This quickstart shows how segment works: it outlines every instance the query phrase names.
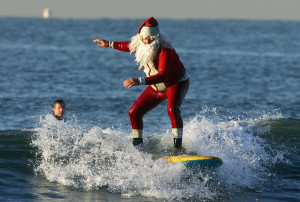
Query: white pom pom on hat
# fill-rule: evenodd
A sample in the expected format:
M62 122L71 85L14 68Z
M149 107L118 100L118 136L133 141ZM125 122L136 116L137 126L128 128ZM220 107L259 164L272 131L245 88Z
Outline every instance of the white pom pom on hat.
M154 17L151 17L145 21L144 22L140 27L138 31L138 33L142 35L143 38L147 38L149 36L159 36L159 32L158 23Z

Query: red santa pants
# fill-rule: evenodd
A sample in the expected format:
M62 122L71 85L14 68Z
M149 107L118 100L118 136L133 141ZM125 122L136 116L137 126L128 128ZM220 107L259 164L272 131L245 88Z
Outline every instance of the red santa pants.
M174 84L165 91L163 92L159 92L155 90L149 85L134 103L131 107L128 113L131 121L132 129L143 129L143 122L142 118L146 113L160 104L163 100L168 99L167 104L168 114L171 120L172 128L183 128L183 123L181 115L180 107L187 92L189 87L189 80L187 80Z

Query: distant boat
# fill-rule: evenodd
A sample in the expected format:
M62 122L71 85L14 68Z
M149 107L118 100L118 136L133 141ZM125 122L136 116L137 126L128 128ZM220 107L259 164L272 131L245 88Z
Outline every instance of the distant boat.
M50 9L49 8L45 8L43 11L43 18L47 19L50 18L51 12L50 14Z

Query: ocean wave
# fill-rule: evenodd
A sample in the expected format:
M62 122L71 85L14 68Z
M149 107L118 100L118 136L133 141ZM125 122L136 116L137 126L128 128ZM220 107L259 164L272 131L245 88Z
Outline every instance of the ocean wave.
M207 117L202 114L195 117L184 126L184 133L183 146L187 153L202 155L218 156L225 162L221 167L214 170L203 170L187 169L181 164L172 164L162 161L153 161L154 156L167 154L172 147L172 136L170 130L160 134L155 134L145 138L144 146L140 148L133 147L131 143L131 135L120 130L104 129L97 126L87 129L76 123L60 122L48 116L41 118L40 127L36 128L33 136L32 145L38 149L39 162L34 171L44 173L48 180L88 190L96 190L100 188L105 188L111 192L120 193L125 196L141 196L169 199L215 199L222 195L222 197L234 192L238 193L245 189L257 189L274 175L270 169L279 163L288 164L287 151L282 148L272 148L271 143L263 136L271 131L270 127L262 123L282 120L281 115L267 115L255 118L240 120L222 121L214 117Z

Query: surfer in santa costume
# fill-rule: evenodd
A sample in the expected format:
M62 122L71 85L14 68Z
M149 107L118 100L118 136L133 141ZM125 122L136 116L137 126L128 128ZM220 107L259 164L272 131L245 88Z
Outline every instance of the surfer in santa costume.
M98 39L93 41L98 44L98 47L107 47L136 54L135 55L136 61L139 65L140 70L142 67L147 77L135 78L130 78L124 81L124 86L130 88L133 86L142 85L148 85L148 86L130 108L129 115L132 127L133 139L133 144L136 145L143 143L143 117L146 113L160 104L163 100L167 99L167 106L168 114L170 118L172 127L172 131L174 142L174 148L180 150L182 146L183 124L180 108L189 87L189 80L185 68L171 44L159 31L158 23L155 18L151 17L144 22L140 27L137 34L131 38L131 41L123 42L115 42Z

